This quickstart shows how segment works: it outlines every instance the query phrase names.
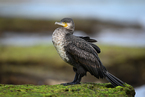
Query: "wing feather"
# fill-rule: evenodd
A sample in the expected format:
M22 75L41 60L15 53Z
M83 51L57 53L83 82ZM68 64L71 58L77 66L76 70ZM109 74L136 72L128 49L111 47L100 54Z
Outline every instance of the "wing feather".
M101 51L99 47L97 45L93 44L93 42L97 42L97 40L93 39L92 39L88 36L82 37L84 36L78 36L78 37L83 39L88 42L89 42L89 43L97 52L98 53L102 52Z
M83 39L88 42L92 42L90 43L94 42L98 42L96 41L98 40L92 39L88 36L83 37L85 36L78 36L78 37Z
M103 71L100 63L100 59L99 61L97 53L95 50L90 44L85 42L86 41L81 41L81 43L78 39L78 41L73 42L75 43L69 44L67 46L67 53L71 56L73 56L74 60L77 62L88 71L93 75L98 78L100 77L103 78L103 74L104 76Z

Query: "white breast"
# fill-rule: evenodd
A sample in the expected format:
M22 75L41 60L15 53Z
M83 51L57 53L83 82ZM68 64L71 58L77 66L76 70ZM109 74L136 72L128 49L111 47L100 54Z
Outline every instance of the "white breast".
M64 31L60 30L62 29L57 29L53 32L52 39L53 44L61 58L65 61L69 61L68 57L67 56L64 48L65 44L64 37L65 39L65 34L63 33L59 33Z

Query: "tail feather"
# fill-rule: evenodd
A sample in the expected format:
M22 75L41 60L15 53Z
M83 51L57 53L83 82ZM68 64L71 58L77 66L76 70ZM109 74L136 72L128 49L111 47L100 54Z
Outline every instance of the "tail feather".
M108 72L106 72L105 75L106 75L106 79L114 86L124 86L125 83L110 73Z
M109 74L106 78L113 86L117 86L117 83L115 79L114 81L114 77L113 79Z

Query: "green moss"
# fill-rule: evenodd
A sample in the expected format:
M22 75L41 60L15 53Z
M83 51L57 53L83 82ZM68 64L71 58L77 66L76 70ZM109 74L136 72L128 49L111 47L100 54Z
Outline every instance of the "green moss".
M106 84L98 83L100 84L92 83L81 83L83 84L75 85L66 86L60 85L27 85L0 85L0 97L33 97L76 97L74 96L81 97L133 97L135 95L135 91L134 91L133 87L127 84L126 85L125 87L118 86L114 88L112 86L110 83L104 83Z

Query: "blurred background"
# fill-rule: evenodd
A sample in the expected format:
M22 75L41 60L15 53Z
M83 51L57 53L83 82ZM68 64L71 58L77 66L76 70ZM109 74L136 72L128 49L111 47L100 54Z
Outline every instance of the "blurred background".
M125 82L131 85L135 88L136 92L136 97L143 97L145 94L145 0L80 0L74 0L70 1L66 0L0 0L0 84L33 84L38 85L45 84L50 85L59 84L63 82L69 82L73 80L75 74L73 71L71 66L62 61L52 44L51 40L51 36L53 32L58 26L54 25L54 21L60 21L62 18L67 17L73 18L76 26L75 29L75 35L82 36L90 36L98 41L96 44L101 48L101 52L99 56L102 61L104 65L108 70L110 72ZM82 82L108 82L105 80L99 79L99 80L92 76L88 72L87 77L83 78Z

